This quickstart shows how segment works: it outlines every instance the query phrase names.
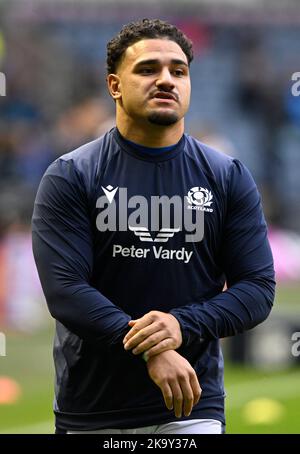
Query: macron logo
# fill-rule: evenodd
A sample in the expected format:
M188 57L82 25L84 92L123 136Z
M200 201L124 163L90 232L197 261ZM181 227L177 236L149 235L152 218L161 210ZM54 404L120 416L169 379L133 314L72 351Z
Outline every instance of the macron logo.
M129 226L129 230L133 231L135 235L139 237L141 241L152 242L166 242L171 238L175 235L174 234L180 230L180 228L162 228L157 234L154 240L152 238L149 231L146 227L135 227Z
M109 185L105 188L101 186L101 187L105 194L110 204L113 200L116 193L118 189L118 187L114 188L110 185Z

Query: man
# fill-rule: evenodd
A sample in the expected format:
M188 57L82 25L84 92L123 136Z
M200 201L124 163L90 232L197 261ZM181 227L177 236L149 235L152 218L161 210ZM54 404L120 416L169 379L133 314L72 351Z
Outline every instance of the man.
M248 171L239 161L211 149L184 133L184 116L188 109L191 91L189 69L193 57L191 43L176 27L159 20L144 20L126 25L108 45L107 66L107 82L109 91L116 104L116 127L98 139L57 159L47 170L39 187L33 215L33 249L41 281L50 311L56 322L54 357L56 372L56 396L54 409L57 433L222 433L225 424L224 410L223 361L218 339L251 329L267 317L272 307L275 283L272 258L258 191ZM222 292L226 280L228 289Z

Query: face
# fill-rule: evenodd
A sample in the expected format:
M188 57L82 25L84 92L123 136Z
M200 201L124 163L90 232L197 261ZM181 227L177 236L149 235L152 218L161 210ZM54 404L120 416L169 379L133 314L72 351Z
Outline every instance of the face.
M110 75L108 81L110 92L117 101L117 109L121 109L122 114L139 123L144 122L165 126L171 125L181 120L187 111L189 106L191 86L187 57L176 42L166 39L142 40L127 48L123 59L119 65L116 75Z

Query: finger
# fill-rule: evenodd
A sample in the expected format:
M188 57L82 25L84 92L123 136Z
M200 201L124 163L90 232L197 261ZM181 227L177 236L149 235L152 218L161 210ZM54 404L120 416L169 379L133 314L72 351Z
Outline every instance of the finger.
M133 354L137 355L144 352L152 347L156 346L158 344L160 345L165 339L165 333L162 331L158 332L156 332L148 337L143 341L138 344L137 345L132 351Z
M173 396L171 388L169 384L167 383L161 386L161 390L163 395L165 404L169 411L173 409Z
M175 415L177 418L181 418L182 414L183 397L181 388L178 382L176 381L175 381L170 384L171 386L172 393L173 397L173 406Z
M131 330L124 336L123 340L123 344L127 342L131 337L137 333L139 329L136 326L139 320L130 320L128 323L129 326L131 326Z
M153 324L141 329L134 333L131 337L127 339L123 347L127 350L135 347L140 343L144 341L145 339L153 334L157 331L157 327ZM131 330L131 331L135 330L135 328Z
M124 345L125 350L128 350L136 347L150 336L158 332L159 330L157 324L153 323L152 324L140 330L129 339L128 339Z
M169 350L173 350L174 348L174 340L171 338L167 338L165 339L164 339L156 345L151 348L148 349L146 353L147 353L147 357L148 359L161 353Z
M189 379L185 379L180 381L180 384L183 396L183 411L185 416L189 416L191 413L193 407L194 397L192 387L191 387Z
M125 336L123 342L124 343L125 343L132 337L136 334L142 329L147 327L147 326L151 325L153 321L151 316L147 314L143 317L142 318L135 321L134 325L131 329Z
M196 374L192 374L191 378L190 379L190 383L193 391L194 399L193 406L195 406L199 401L201 396L202 390L201 388Z

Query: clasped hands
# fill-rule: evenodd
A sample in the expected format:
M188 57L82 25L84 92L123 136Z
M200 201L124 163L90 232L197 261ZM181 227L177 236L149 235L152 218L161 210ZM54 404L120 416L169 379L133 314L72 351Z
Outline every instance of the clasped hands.
M163 395L166 406L169 410L173 409L176 417L180 418L182 415L189 416L192 410L193 406L197 404L201 395L201 390L196 373L188 361L176 351L182 344L182 335L180 325L176 317L170 314L158 311L151 311L142 317L136 320L132 320L128 323L131 329L124 337L123 342L125 350L131 350L134 355L142 354L147 363L148 372L150 377L161 390Z
M129 321L129 326L131 326L131 330L125 335L123 342L125 350L132 350L132 353L136 355L144 353L145 361L157 354L169 350L176 350L182 343L182 337L180 325L176 318L170 314L158 311L151 311L139 319Z

